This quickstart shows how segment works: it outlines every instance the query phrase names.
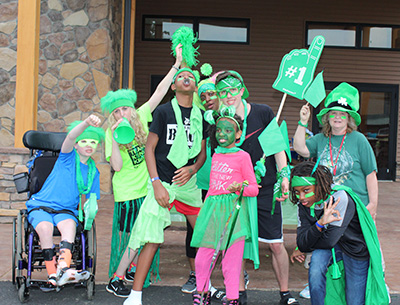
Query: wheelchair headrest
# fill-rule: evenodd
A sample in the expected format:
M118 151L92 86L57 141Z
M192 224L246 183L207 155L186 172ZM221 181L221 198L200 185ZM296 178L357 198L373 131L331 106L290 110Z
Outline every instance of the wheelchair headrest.
M49 151L59 152L65 138L67 134L66 132L53 132L39 131L31 130L24 133L23 142L24 146L29 149L33 149Z

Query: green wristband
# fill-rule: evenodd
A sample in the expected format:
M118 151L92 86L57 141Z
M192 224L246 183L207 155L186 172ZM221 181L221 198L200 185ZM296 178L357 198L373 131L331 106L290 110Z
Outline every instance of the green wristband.
M306 128L308 127L308 124L303 124L300 119L298 122L298 126L299 125Z

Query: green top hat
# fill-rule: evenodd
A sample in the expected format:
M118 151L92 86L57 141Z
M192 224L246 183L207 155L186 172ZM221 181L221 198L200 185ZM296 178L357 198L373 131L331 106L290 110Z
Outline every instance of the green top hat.
M347 112L354 119L357 126L361 123L361 118L357 111L359 110L359 93L357 89L347 83L343 82L331 91L325 100L324 107L317 116L318 121L322 124L322 116L330 111L338 111Z

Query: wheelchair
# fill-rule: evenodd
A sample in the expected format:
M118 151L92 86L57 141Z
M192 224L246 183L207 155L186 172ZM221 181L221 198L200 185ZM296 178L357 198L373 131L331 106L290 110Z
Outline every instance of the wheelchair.
M31 288L38 288L46 292L47 280L34 279L33 274L35 270L46 270L43 254L40 245L39 238L33 227L27 220L28 212L24 208L13 220L12 245L12 282L18 291L18 297L21 303L27 301L29 297L29 292ZM35 131L27 131L23 137L23 143L30 151L32 166L29 174L23 175L26 179L21 190L21 184L16 182L18 194L28 191L28 197L39 191L50 173L61 149L62 144L66 136L66 133L47 132ZM79 222L77 227L75 239L72 251L71 267L80 270L87 270L91 274L88 280L76 283L66 284L86 288L87 296L89 300L93 299L95 291L96 249L96 234L95 221L89 231L84 230L84 224ZM60 236L58 229L54 227L53 236ZM59 245L55 244L56 253L58 253ZM61 291L62 286L55 289L57 291Z

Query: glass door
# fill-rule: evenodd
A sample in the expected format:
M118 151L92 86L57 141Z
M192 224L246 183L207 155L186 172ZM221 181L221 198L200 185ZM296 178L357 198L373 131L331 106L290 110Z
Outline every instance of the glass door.
M396 153L397 133L398 111L398 85L365 84L357 83L350 83L359 90L360 96L360 108L359 112L361 116L362 120L358 130L366 136L375 154L378 170L378 180L395 180L396 174ZM315 116L320 110L314 111L313 124L313 132L319 132L319 125ZM325 85L328 93L340 83L328 82Z

